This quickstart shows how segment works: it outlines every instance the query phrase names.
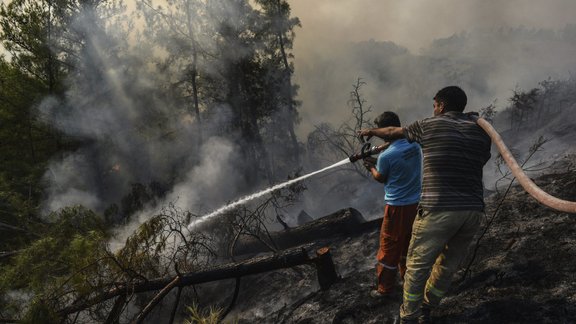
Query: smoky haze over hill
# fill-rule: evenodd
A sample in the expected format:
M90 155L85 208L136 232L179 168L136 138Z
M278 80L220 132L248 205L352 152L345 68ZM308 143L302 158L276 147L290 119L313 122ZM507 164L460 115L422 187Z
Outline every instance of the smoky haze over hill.
M568 78L576 67L576 60L572 57L576 46L576 21L573 17L576 7L573 1L463 1L450 0L438 2L406 1L399 2L367 0L357 1L314 1L292 0L293 15L300 18L303 27L297 31L295 47L296 82L300 85L299 98L302 102L300 136L305 136L317 123L326 122L337 124L347 117L346 103L351 86L359 76L367 83L364 92L365 98L378 112L387 109L400 111L401 120L406 122L431 115L431 98L440 87L449 84L461 84L469 94L469 110L477 110L497 100L497 107L504 107L516 86L524 89L538 86L538 82L549 78Z
M300 87L297 98L302 102L300 113L302 118L298 131L302 141L318 124L329 123L336 127L351 117L349 101L354 82L360 77L366 84L360 90L367 105L372 107L370 120L385 109L398 112L403 125L432 115L432 98L437 90L446 85L458 84L467 91L469 100L467 110L476 111L493 104L498 112L508 107L515 91L528 91L546 79L559 80L571 79L576 68L576 19L572 16L576 9L576 3L572 1L460 1L452 0L437 2L407 1L398 2L366 0L356 1L316 1L292 0L291 4L293 15L299 17L303 28L298 29L294 47L295 61L295 80ZM522 137L522 146L515 150L519 160L539 135L552 139L543 146L545 159L550 159L555 154L569 148L570 144L549 130L552 123L539 126L538 135ZM360 208L371 201L366 195L377 188L369 188L366 181L352 186L340 196L322 203L327 206ZM484 171L487 188L493 189L494 181L501 176L491 160ZM495 119L497 130L506 131L508 124L504 115ZM308 192L306 209L312 209L320 201ZM561 119L574 121L574 114L564 109ZM507 144L514 146L515 138L509 135ZM321 185L311 180L310 189ZM339 182L347 182L347 178L339 178ZM532 158L537 161L541 156L537 155Z

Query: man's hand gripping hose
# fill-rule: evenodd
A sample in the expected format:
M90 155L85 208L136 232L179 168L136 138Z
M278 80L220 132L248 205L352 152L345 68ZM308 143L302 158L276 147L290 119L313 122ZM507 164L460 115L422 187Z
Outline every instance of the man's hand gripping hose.
M361 151L358 153L353 154L349 156L349 160L353 163L361 159L365 159L372 156L377 154L387 149L390 144L391 143L385 143L379 146L372 146L370 142L365 141L363 136L359 136L360 142L361 140L362 146Z
M552 196L541 189L526 175L504 143L501 137L493 127L483 118L477 118L477 123L490 137L498 149L509 168L514 176L526 191L539 202L553 209L569 213L576 213L576 202L568 201Z

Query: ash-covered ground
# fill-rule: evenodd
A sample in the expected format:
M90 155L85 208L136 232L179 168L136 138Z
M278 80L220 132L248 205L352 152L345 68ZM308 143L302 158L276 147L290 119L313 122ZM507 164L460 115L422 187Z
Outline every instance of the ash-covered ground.
M513 186L500 205L506 185L486 198L486 218L478 235L478 247L474 241L463 269L467 266L476 250L473 262L463 280L463 270L456 275L455 283L439 309L433 312L434 323L576 323L576 215L554 211L539 204L518 186ZM401 286L392 298L378 299L370 297L369 293L375 282L374 269L379 230L376 226L357 235L345 235L333 238L329 245L341 280L328 290L320 291L314 266L300 266L243 278L236 306L223 322L252 323L391 323L401 301ZM572 155L549 169L549 173L533 180L544 190L560 198L576 201L576 161ZM233 285L220 284L218 288L221 298L220 303L225 306L233 290ZM489 223L486 233L480 238Z

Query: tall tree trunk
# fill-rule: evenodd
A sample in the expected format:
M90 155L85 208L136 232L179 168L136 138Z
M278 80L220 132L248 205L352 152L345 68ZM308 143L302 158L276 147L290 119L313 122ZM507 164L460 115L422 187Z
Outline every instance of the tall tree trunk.
M287 110L288 119L286 123L288 130L295 161L298 165L300 162L300 155L298 142L295 134L294 127L296 116L293 98L294 96L291 81L292 72L288 60L288 56L285 49L285 42L281 26L277 30L277 35L280 46L280 52L282 57L282 61L284 65L284 80L283 84ZM281 17L281 0L276 0L277 12L278 17Z
M200 115L199 107L198 86L197 82L198 80L198 50L196 40L194 36L194 32L192 24L191 9L187 8L186 12L187 18L187 22L188 34L191 38L192 46L192 62L190 80L192 87L193 108L193 112L196 118L198 125L197 136L198 144L201 145L202 141L202 123Z
M247 73L244 69L249 69L247 62L238 62L231 68L232 72L229 79L231 84L230 89L230 101L236 116L242 139L246 143L247 147L243 152L249 165L263 169L266 177L269 183L273 181L269 161L270 157L264 145L258 124L259 113L257 111L257 104L252 100L249 93L249 81L244 77ZM257 183L259 176L253 168L245 173L249 184L253 185Z

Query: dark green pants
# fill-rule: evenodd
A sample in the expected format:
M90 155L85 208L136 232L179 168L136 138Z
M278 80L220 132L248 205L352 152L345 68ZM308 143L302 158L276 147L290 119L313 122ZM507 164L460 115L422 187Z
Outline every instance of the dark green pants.
M407 256L407 268L404 279L404 288L403 303L400 310L400 314L403 319L416 319L420 314L420 308L423 302L432 307L437 306L449 287L453 275L462 261L485 213L478 211L419 211L414 223L410 244Z

